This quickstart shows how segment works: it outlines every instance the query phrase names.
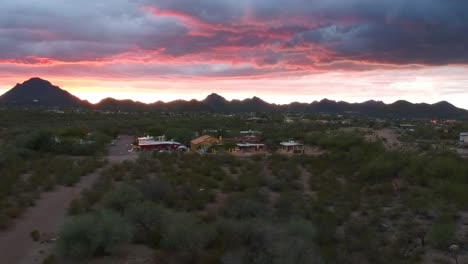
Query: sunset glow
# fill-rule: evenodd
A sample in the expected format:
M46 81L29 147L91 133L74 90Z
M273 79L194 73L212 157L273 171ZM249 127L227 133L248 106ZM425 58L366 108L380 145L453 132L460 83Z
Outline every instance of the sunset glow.
M226 1L203 0L195 2L186 0L114 0L111 5L100 1L62 1L54 0L33 4L28 0L19 0L1 4L0 12L0 94L31 77L41 77L82 98L94 103L106 97L137 100L142 102L167 101L179 99L202 99L213 91L229 99L240 99L257 96L271 103L308 102L324 98L357 102L373 99L391 102L402 99L414 102L434 102L446 100L460 107L468 108L468 22L466 18L467 1L387 0L380 1L350 0L314 1L294 0L285 5L283 1L269 0L252 1L248 0Z

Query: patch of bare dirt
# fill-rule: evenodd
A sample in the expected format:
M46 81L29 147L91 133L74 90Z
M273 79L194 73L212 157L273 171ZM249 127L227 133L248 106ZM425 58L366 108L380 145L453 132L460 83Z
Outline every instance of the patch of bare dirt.
M370 129L362 130L366 132L366 134L365 138L370 141L376 141L380 139L384 141L383 142L386 148L390 150L405 149L410 149L410 145L406 144L405 144L399 140L399 136L398 132L394 129L388 128L383 128L385 129L373 130Z

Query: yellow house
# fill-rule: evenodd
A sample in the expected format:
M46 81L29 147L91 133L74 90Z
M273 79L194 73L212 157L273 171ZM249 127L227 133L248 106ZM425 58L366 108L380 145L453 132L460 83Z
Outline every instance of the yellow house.
M207 149L212 146L217 145L222 143L222 139L221 138L217 138L209 135L204 135L202 136L192 140L190 143L191 143L190 147L192 151L206 150Z

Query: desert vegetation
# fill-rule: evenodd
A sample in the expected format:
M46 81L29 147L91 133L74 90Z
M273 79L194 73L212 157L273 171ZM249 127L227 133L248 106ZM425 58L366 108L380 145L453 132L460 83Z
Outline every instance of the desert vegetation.
M116 165L103 172L99 181L92 190L85 192L80 200L75 202L69 213L76 215L64 226L58 248L61 256L81 258L111 254L113 250L128 243L143 243L155 250L155 259L168 263L422 263L427 253L438 252L443 257L451 245L464 246L466 236L464 228L467 196L468 164L452 153L433 152L423 155L413 152L388 151L381 142L368 142L358 133L325 133L307 139L328 151L320 156L291 156L274 155L237 158L226 155L201 155L156 153L143 155L136 161ZM72 233L78 228L93 230L93 234L102 232L104 237L114 236L112 231L101 225L101 221L117 221L121 227L111 241L99 240L99 236L82 237L82 232ZM72 245L85 243L84 252L71 252Z
M362 117L343 117L309 114L294 116L295 121L285 123L283 114L258 114L260 121L248 121L252 114L132 113L71 112L60 114L37 111L8 111L8 115L0 115L0 226L4 229L12 226L15 220L45 192L52 191L58 185L70 186L105 163L106 150L111 140L120 134L135 135L163 135L188 145L190 140L207 129L216 129L214 136L228 137L248 129L263 131L262 137L270 152L247 157L236 157L222 151L216 154L140 152L137 159L105 165L93 187L83 190L80 198L72 201L68 209L68 216L49 261L74 260L81 262L116 256L128 245L143 245L152 250L154 261L164 263L450 263L465 258L468 216L466 205L468 182L468 164L452 150L445 141L464 128L464 123L456 124L450 132L435 131L444 137L431 139L422 129L434 129L415 120L416 130L410 133L393 129L398 120L377 121ZM321 151L316 155L286 155L274 154L279 142L291 139L298 140ZM399 144L393 143L379 133L383 129L394 131ZM39 239L40 230L31 229L30 240Z

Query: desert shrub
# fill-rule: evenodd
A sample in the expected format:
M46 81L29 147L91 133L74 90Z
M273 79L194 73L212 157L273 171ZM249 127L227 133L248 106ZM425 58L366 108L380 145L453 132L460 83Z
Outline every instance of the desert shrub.
M306 206L302 193L296 192L288 192L286 193L281 193L279 197L275 203L276 215L281 218L290 218L294 217L303 216L307 213Z
M40 240L40 234L38 230L33 230L33 232L32 230L30 234L32 239L32 240L36 242Z
M165 214L165 209L161 206L149 201L145 201L132 204L125 210L125 216L134 227L134 239L138 242L147 242L151 244L157 244L160 240L162 225L163 218Z
M10 224L11 220L11 218L6 215L1 211L0 212L0 230L6 229Z
M268 263L272 263L275 257L274 253L274 249L272 245L274 240L275 228L270 224L258 219L252 219L242 224L241 242L242 244L237 248L229 248L228 250L221 259L222 263Z
M152 201L156 203L163 203L169 207L173 206L176 199L176 191L174 185L166 179L157 177L157 178L145 180L137 184L138 190L142 193L145 200Z
M239 173L239 169L236 167L231 166L230 168L229 166L229 170L230 174L238 174Z
M195 210L200 210L204 208L207 204L214 201L217 195L212 191L208 189L195 187L195 186L184 184L180 189L178 194L178 198L175 202L175 207L186 210L190 211Z
M273 263L282 264L316 264L323 263L320 256L316 242L316 232L314 226L309 222L300 219L291 221L281 230L284 230L281 235L281 239L277 239L274 247L276 256Z
M296 263L322 263L315 239L315 229L309 222L302 220L295 220L284 223L273 223L260 219L251 219L244 222L225 222L221 225L223 229L218 229L218 233L223 234L223 237L231 238L235 238L236 244L231 243L224 254L221 258L221 262L226 264L235 263L267 263L271 264Z
M222 184L222 191L227 193L236 191L240 191L242 186L240 185L239 181L232 177L225 177Z
M442 198L449 203L457 206L462 209L467 209L468 191L467 193L468 184L444 181L437 181L432 191L438 196Z
M439 220L432 224L431 228L429 232L429 242L435 247L442 250L447 250L450 245L455 243L455 233L456 229L455 224L453 221L439 219Z
M43 261L42 264L54 264L58 263L57 260L56 256L52 254L52 255L47 256Z
M206 247L215 237L214 229L207 224L204 223L192 215L184 213L169 212L164 218L163 223L164 228L163 228L161 236L161 246L166 249L181 251L196 252Z
M250 197L238 195L234 195L227 200L225 205L223 209L223 214L228 217L233 218L239 219L248 218L252 218L262 216L269 214L269 210L263 201L257 199L253 199Z
M401 163L399 159L399 154L395 153L393 154L387 154L378 156L373 159L367 163L365 163L361 170L361 175L365 182L369 182L375 184L394 178L397 176L401 168Z
M50 151L52 148L54 144L53 138L53 134L51 131L47 130L38 130L33 132L21 139L24 143L23 143L26 148L36 151Z
M79 259L86 258L96 255L103 254L111 254L121 245L129 241L132 233L130 226L126 220L114 212L108 211L104 211L94 214L88 214L74 217L66 223L60 231L58 243L58 249L61 255Z
M6 215L10 218L16 218L20 216L24 209L23 207L19 207L15 206L17 207L10 207L5 209L4 211Z
M103 203L106 208L112 209L118 212L123 213L128 206L134 203L138 202L142 200L143 196L139 190L129 185L125 184L119 184L116 188L107 193L103 198Z

